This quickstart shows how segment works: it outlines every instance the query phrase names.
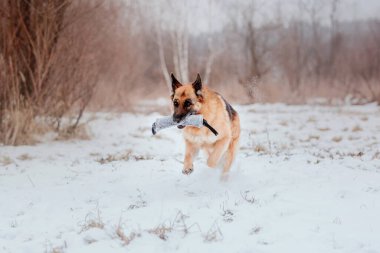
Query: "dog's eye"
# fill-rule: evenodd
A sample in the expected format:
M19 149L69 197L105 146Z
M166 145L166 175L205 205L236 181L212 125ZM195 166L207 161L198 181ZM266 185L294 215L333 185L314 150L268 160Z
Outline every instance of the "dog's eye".
M192 105L192 104L191 100L186 100L184 104L185 109L186 108Z
M179 105L178 101L176 99L173 103L174 107L178 107Z

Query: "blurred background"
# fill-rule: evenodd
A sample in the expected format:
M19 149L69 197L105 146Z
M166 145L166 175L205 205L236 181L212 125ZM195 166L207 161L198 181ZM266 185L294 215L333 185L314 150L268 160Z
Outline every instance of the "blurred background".
M11 145L28 143L32 134L53 130L69 136L75 133L79 128L84 111L130 111L139 101L161 97L168 98L170 84L169 75L172 71L181 82L192 82L200 72L204 83L217 90L233 103L245 104L250 103L282 102L296 104L318 101L329 104L336 104L346 100L352 103L380 102L380 2L376 0L290 0L286 1L272 0L204 0L177 1L173 0L139 1L135 0L14 0L0 2L0 142Z

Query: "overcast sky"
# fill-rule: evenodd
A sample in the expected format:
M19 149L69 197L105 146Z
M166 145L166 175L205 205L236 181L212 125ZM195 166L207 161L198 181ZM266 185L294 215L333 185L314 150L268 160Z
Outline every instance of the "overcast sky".
M183 24L183 17L187 15L187 21L190 33L196 34L219 30L232 21L237 23L247 5L253 2L259 7L255 17L257 24L264 20L272 20L277 14L280 8L284 21L294 18L308 19L311 17L304 11L300 11L298 5L300 1L307 3L307 7L317 3L320 9L318 19L325 25L329 25L329 16L331 8L331 0L154 0L150 1L136 0L125 0L128 1L138 1L145 11L153 11L153 16L159 17L159 20L162 20L164 29L178 29L179 25ZM339 0L340 4L338 10L337 16L340 21L348 21L371 18L380 18L380 0Z
M245 6L252 1L249 0L189 0L175 1L175 4L179 6L183 5L187 11L193 32L197 33L202 32L206 32L212 30L217 30L222 27L225 22L229 19L235 19L234 15L240 15ZM371 18L375 17L380 18L380 0L340 0L341 4L339 8L338 16L340 20L348 21ZM299 12L297 6L298 0L255 0L256 4L260 7L258 18L273 16L278 5L281 5L282 15L286 18L295 17L299 17ZM313 1L318 4L321 5L320 18L324 23L328 23L329 19L330 7L331 0L303 0L301 1L313 3Z
M380 17L380 0L357 0L359 1L355 1L352 4L357 11L357 14L359 18L374 17Z
M380 0L341 0L340 10L339 11L339 15L341 19L346 20L365 19L369 17L380 17L379 12L380 14ZM284 0L280 1L294 7L297 0ZM328 3L332 0L318 0L326 3L325 12L329 12L329 8ZM274 0L270 0L268 1L272 1Z

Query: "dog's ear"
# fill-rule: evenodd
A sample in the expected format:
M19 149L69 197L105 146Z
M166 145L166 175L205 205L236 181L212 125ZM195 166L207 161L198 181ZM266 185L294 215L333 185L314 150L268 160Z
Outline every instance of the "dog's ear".
M195 80L193 84L192 82L192 85L194 89L196 94L199 95L201 94L202 84L201 78L199 74L198 72L196 80Z
M175 90L181 86L183 85L175 78L175 77L173 73L171 73L172 89L173 94Z

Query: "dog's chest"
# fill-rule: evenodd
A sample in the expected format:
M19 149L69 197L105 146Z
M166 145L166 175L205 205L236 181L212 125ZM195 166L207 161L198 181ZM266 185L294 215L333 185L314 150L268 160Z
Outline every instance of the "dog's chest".
M183 134L185 139L190 142L196 144L200 145L205 144L211 144L216 142L218 137L213 134L210 134L204 131L202 130L204 129L194 129L186 127Z

